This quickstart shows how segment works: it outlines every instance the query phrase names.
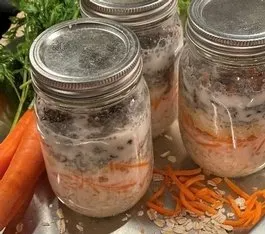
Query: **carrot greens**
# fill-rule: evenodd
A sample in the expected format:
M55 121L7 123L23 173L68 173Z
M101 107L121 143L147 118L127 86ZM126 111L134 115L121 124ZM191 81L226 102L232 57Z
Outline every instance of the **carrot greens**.
M4 36L4 37L8 42L10 46L6 46L0 45L0 87L7 87L13 90L14 95L11 97L18 102L16 113L14 117L11 129L13 129L22 114L31 103L34 97L34 92L32 88L30 75L29 54L30 47L35 38L46 29L57 23L68 20L78 18L80 14L78 6L78 0L36 0L32 1L24 0L13 0L12 2L21 13L22 11L21 17L15 17L11 18L13 26ZM22 32L22 38L17 38L18 32ZM15 48L10 49L11 45L15 45Z

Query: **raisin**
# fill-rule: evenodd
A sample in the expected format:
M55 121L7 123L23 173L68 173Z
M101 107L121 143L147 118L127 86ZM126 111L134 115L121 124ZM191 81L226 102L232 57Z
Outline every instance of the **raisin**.
M133 140L131 139L129 140L128 140L127 144L132 144L133 142Z

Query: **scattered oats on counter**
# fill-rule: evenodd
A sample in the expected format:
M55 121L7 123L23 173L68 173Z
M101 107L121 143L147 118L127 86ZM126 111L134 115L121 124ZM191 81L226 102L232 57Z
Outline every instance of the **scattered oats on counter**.
M142 216L144 215L144 211L140 210L139 212L138 210L137 216L141 217Z
M160 155L161 158L165 158L169 156L171 153L171 151L167 151Z
M154 173L153 175L153 179L151 179L155 182L160 182L164 180L164 176L159 174Z
M208 179L207 184L213 187L216 187L217 189L216 185L217 187L216 183L211 180L209 180Z
M164 137L170 141L173 141L173 137L165 134Z
M227 216L224 214L225 209L220 209L217 214L210 217L202 216L195 218L190 215L189 212L183 211L179 216L175 217L168 217L157 214L158 213L150 208L147 212L149 218L155 225L161 229L161 234L187 234L191 233L202 234L210 234L215 233L222 234L226 234L233 231L233 227L228 225L223 224Z
M176 156L168 156L167 159L169 161L172 163L176 163L177 161L177 160Z
M49 208L52 208L53 206L53 204L51 204L50 203Z
M124 222L128 221L128 217L127 216L123 218L122 217L122 222Z
M240 197L239 197L235 199L235 202L240 209L241 211L242 209L242 211L246 209L246 200L244 198Z
M59 219L64 219L64 217L63 212L61 208L57 209L56 213Z
M131 218L132 215L127 213L126 212L126 216L129 218Z
M85 231L84 230L83 226L80 224L82 223L78 223L76 226L77 229L81 232Z
M20 223L16 225L16 231L17 233L21 233L23 231L23 227L24 227L23 223Z
M64 219L61 219L56 222L57 226L58 229L60 234L65 234L66 230L66 227Z
M44 222L43 221L42 226L49 226L51 225L47 222Z

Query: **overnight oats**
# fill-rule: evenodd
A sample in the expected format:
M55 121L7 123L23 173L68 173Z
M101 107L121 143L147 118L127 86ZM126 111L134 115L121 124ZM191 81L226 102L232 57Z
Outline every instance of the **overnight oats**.
M163 132L173 123L177 116L178 78L178 60L181 48L183 44L183 40L181 24L177 14L177 1L173 0L151 1L146 1L140 0L127 2L114 0L109 1L95 0L84 0L80 2L82 14L86 17L97 16L113 19L131 28L138 36L142 49L142 54L144 63L143 74L149 88L151 100L152 120L152 133L154 138Z
M238 18L234 18L232 13L239 9L243 9L237 13L243 17L248 12L257 12L259 17L263 17L257 1L250 2L243 0L236 0L232 6L229 2L223 5L217 0L205 1L196 1L191 5L187 31L188 42L183 51L180 63L179 112L180 129L185 147L195 162L208 172L219 176L232 177L239 177L248 175L260 170L265 167L265 47L265 24L254 34L252 22L250 19L244 23L246 31L251 33L247 36L241 35L242 22ZM231 27L222 27L219 25L227 25L230 21Z
M62 23L42 33L32 47L30 56L33 72L33 80L37 95L35 107L38 119L38 127L41 134L42 148L50 184L58 198L66 205L75 211L93 217L104 217L116 215L127 210L133 206L140 200L147 190L152 177L153 163L153 155L151 129L151 117L149 91L142 75L142 61L140 55L140 45L135 35L127 29L111 21L99 19L84 19Z

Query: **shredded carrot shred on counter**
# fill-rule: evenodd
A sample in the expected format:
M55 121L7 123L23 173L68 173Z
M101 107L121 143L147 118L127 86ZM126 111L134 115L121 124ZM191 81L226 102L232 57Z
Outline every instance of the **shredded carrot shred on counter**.
M207 186L207 179L206 181L207 176L202 174L202 169L200 168L188 170L174 170L170 165L163 169L154 169L154 174L159 174L164 176L164 180L160 181L160 186L157 191L153 193L153 194L147 202L147 207L156 211L161 215L170 216L178 216L183 209L198 216L202 216L207 214L216 215L219 208L227 205L228 211L233 211L238 219L231 219L227 218L224 222L225 225L229 225L235 228L249 228L258 223L261 218L265 215L265 190L259 190L250 194L249 194L229 179L217 177L208 180L213 182L216 186L221 184L230 190L231 194L221 195L224 193L217 193L218 187L214 188ZM172 201L175 202L175 209L170 209L165 207L164 203L160 199L167 193L171 194ZM237 200L233 198L232 194L236 194L241 200L245 201L244 208L240 207Z

